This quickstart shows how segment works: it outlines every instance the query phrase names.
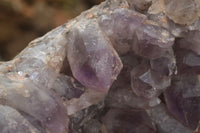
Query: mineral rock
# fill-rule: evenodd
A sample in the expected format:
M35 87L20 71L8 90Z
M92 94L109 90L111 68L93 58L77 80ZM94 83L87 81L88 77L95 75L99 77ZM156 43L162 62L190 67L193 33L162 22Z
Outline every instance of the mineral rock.
M148 9L152 2L152 0L127 0L130 4L134 6L136 10L141 11L146 11Z
M79 111L70 116L70 121L69 125L70 129L69 132L72 133L80 133L84 132L85 133L89 133L91 130L95 132L94 130L100 130L100 125L99 120L101 116L102 111L103 113L104 106L104 102L101 102L95 105L93 105L85 109ZM94 124L94 126L91 126L91 124ZM94 122L96 123L93 123ZM89 128L91 129L88 129Z
M11 132L14 133L172 133L199 133L200 125L200 47L200 22L198 18L200 5L199 0L108 0L97 6L93 7L76 18L33 41L18 55L13 60L6 62L0 62L0 132L5 133Z
M0 132L3 133L41 133L35 128L34 127L34 126L27 121L18 111L8 106L6 106L0 105Z
M134 133L156 133L156 131L154 127L151 122L151 121L146 112L142 110L130 110L116 109L112 109L110 110L109 110L103 119L103 124L105 125L107 132L112 133L120 132L125 133L129 133L127 132Z
M98 92L94 90L90 89L86 89L84 93L79 97L81 98L76 99L78 98L74 98L66 102L67 106L67 108L68 112L67 110L68 115L72 115L77 112L81 110L89 107L94 104L96 104L104 100L104 98L106 94L103 92Z
M152 59L160 57L174 44L174 38L168 31L161 27L157 25L152 21L145 21L136 31L136 35L134 40L133 49L136 54L144 57L150 59Z
M192 133L192 130L191 130L183 125L178 121L168 114L166 107L162 104L163 105L160 105L156 107L149 110L148 109L148 113L152 120L156 125L158 132L159 133L173 133L171 132L176 133Z
M90 21L86 20L86 22L78 24L80 25L76 27L76 28L72 30L69 36L70 38L68 45L68 51L67 49L69 64L70 64L73 75L76 79L86 87L97 90L106 92L109 89L113 82L117 77L117 76L122 68L122 64L116 52L113 48L110 41L108 39L101 30L98 24L94 21Z
M16 67L14 67L12 71L15 72L17 72L19 75L27 77L33 82L38 85L44 86L44 88L50 89L56 79L57 75L57 73L50 67L46 66L46 65L42 60L35 58L31 58L25 59L27 58L23 58L19 61L18 61L15 63Z
M124 9L115 9L111 15L103 15L99 18L99 22L98 20L100 26L110 39L112 43L113 46L120 55L123 55L129 52L132 46L133 42L133 36L136 29L137 28L143 23L146 18L146 16L132 10Z
M180 43L180 47L192 50L193 51L197 54L200 55L200 47L199 43L200 45L200 40L199 35L200 37L200 31L191 31L187 33L186 33L185 37L180 39L181 40L178 40L179 45Z
M199 11L197 4L194 0L163 0L165 11L168 17L171 19L176 23L181 24L185 24L189 25L193 23L197 20L198 16L198 9Z
M149 63L143 63L134 68L133 69L131 73L131 85L134 92L136 94L139 96L146 97L144 98L151 99L158 96L169 86L171 81L170 77L163 75L162 75L155 71L151 69Z
M84 133L100 133L102 130L102 124L97 120L93 119L91 120L85 125L84 129Z
M164 93L165 95L166 102L169 110L177 119L185 124L190 127L194 129L196 128L198 123L200 119L200 107L199 109L200 103L200 97L199 99L200 93L200 89L199 91L200 86L199 77L198 75L190 74L184 74L186 75L181 75L176 78L172 83L172 86L168 88L166 92Z
M166 51L164 55L159 58L154 59L150 60L151 69L157 72L162 75L168 76L172 76L171 75L176 73L176 60L172 49L168 49L170 50Z
M0 96L2 101L6 104L11 106L18 110L19 110L35 118L40 121L46 130L47 131L51 133L63 133L68 128L67 125L68 124L67 111L60 99L55 95L49 91L38 87L29 80L19 76L20 77L16 78L16 75L1 75L0 77L0 81L1 87L0 85L1 92ZM17 79L18 81L15 80ZM44 86L39 86L42 87Z
M84 92L84 88L81 84L71 77L63 74L59 75L54 83L54 85L52 87L53 90L60 96L69 100L70 99L75 98L79 98Z

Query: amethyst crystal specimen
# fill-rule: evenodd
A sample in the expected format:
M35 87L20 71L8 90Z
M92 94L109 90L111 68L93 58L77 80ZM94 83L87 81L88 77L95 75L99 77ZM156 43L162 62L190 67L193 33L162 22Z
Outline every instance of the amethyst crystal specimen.
M122 64L120 59L115 51L111 45L111 43L101 30L97 22L93 21L86 20L81 23L77 24L76 28L68 32L71 32L69 36L68 36L70 40L69 40L67 52L68 54L68 58L70 66L71 66L72 72L75 78L86 87L97 90L107 92L110 87L122 68Z
M42 37L33 41L18 55L13 60L6 62L0 62L0 133L6 133L10 132L19 133L172 133L199 133L200 129L200 45L199 37L200 35L200 22L198 18L200 14L200 4L199 0L108 0L83 13L75 19L51 31Z

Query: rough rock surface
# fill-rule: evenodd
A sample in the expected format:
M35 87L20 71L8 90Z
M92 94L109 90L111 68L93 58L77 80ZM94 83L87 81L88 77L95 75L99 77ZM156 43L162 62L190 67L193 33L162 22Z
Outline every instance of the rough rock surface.
M0 132L5 133L11 132L20 133L172 133L198 133L200 128L200 49L200 43L199 0L108 0L94 7L67 23L51 31L42 37L30 42L28 46L12 60L7 62L0 62Z

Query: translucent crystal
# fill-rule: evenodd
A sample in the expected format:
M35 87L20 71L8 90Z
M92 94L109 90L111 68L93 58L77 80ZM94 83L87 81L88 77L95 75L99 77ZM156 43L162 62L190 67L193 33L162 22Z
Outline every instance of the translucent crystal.
M167 89L167 90L165 93L164 92L167 105L170 112L180 121L194 129L196 128L198 123L200 119L200 107L199 109L200 103L199 105L200 101L199 95L200 97L200 93L199 86L200 88L199 76L197 75L192 75L184 74L186 75L181 75L174 80L171 87Z
M114 48L115 48L117 52L121 55L125 54L129 52L132 46L133 40L133 35L137 27L141 25L141 24L146 18L146 16L137 12L131 10L125 9L121 8L123 9L118 9L114 10L112 14L108 15L102 15L99 19L99 24L100 26L110 39Z
M200 37L200 31L191 31L187 33L186 33L185 37L180 39L181 40L178 40L179 45L180 43L180 47L187 49L189 49L193 51L199 55L200 55L200 47L199 43L200 45L200 40L199 35Z
M151 70L149 63L143 63L145 64L141 64L134 68L133 69L131 73L131 85L134 92L139 96L141 96L150 99L158 96L170 85L171 81L170 77L164 75L158 74L160 73L153 71L155 70Z
M152 120L156 125L157 129L159 133L173 133L171 132L176 133L190 133L194 132L180 123L170 115L168 114L167 109L165 106L166 105L160 104L162 105L156 106L156 107L149 110L148 109L148 113Z
M122 67L122 65L121 61L112 46L111 43L101 30L98 24L94 21L85 21L87 22L83 22L72 31L71 30L69 34L70 39L68 45L68 52L67 50L69 63L70 64L73 75L77 80L85 86L89 88L97 90L107 92L110 87L115 79L116 79L118 74L119 74Z
M174 44L174 38L168 31L161 27L155 24L155 23L151 21L147 21L139 27L136 31L136 35L134 40L133 49L136 54L149 59L152 59L160 57Z
M0 105L0 132L3 133L40 133L40 131L39 131L31 124L16 110L8 106L6 106Z
M1 75L0 80L1 87L0 88L1 92L0 96L4 103L13 107L16 109L26 113L27 114L35 118L41 122L45 129L51 133L63 133L66 129L67 131L68 120L67 111L60 99L54 94L50 91L41 88L44 86L37 86L29 80L25 78L18 76L18 78L13 78L17 76L18 75Z

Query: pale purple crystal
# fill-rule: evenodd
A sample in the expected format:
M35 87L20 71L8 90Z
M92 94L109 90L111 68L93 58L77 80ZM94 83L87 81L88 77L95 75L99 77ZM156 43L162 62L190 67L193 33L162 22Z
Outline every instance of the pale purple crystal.
M177 65L178 75L174 77L172 81L172 85L168 88L164 94L168 109L177 119L186 125L194 129L196 128L200 119L200 107L199 109L200 103L200 98L199 100L200 92L200 87L199 74L198 76L199 70L199 56L197 55L193 52L189 50L185 49L181 49L180 47L182 43L178 41L177 46L175 50L175 53L178 59L177 60Z
M101 28L107 35L111 41L113 46L120 55L123 55L127 53L131 50L133 42L133 36L135 32L136 29L143 23L146 18L146 16L135 11L121 8L123 9L118 9L114 10L112 14L108 15L102 15L99 19L99 21L98 21Z
M8 106L0 105L0 132L3 133L42 133L37 129L30 123L16 110L15 109Z
M172 86L164 93L165 95L166 102L169 110L176 118L188 126L194 129L196 128L198 123L200 119L200 100L199 95L200 97L200 92L199 88L200 86L199 79L198 75L190 74L184 74L179 76L172 82Z
M71 31L69 31L68 35L70 39L68 43L68 49L67 49L69 64L70 64L73 75L76 79L86 87L97 90L107 92L110 87L122 68L122 64L117 54L113 48L110 41L109 40L101 30L98 24L94 21L84 20L87 22L81 23Z
M190 133L194 132L190 129L186 127L178 121L175 119L169 114L168 115L167 108L162 104L158 106L157 106L154 108L150 109L147 111L153 122L156 124L157 130L158 133L173 133L171 132L176 133Z
M5 104L9 105L20 111L24 112L40 121L42 125L48 132L53 133L57 132L58 133L63 133L68 128L67 125L68 124L67 111L60 99L54 94L52 92L39 87L30 81L30 80L20 76L12 74L7 74L9 75L1 75L0 79L1 88L2 92L0 96L2 100L4 100ZM15 77L18 76L18 78Z
M147 20L149 21L145 21L136 31L135 39L134 40L133 49L136 54L149 59L152 59L160 57L174 44L174 37L165 29L157 25L155 22L151 21Z
M191 31L187 33L186 33L185 37L180 39L181 40L178 40L179 45L180 43L180 47L192 50L193 51L197 54L200 55L200 47L199 43L200 45L200 40L199 35L200 37L200 31Z
M146 11L152 3L152 0L126 0L132 5L133 5L134 8L139 11Z
M163 75L155 71L150 68L150 64L147 62L139 65L134 68L133 69L131 72L131 86L135 94L136 94L139 96L146 97L144 98L151 99L158 96L170 85L171 81L170 77Z
M33 133L172 133L199 133L200 125L200 77L199 79L200 69L199 40L200 22L198 18L199 14L199 4L198 0L129 0L108 0L83 13L75 19L51 31L42 37L33 41L18 55L13 60L6 62L0 62L0 132Z

